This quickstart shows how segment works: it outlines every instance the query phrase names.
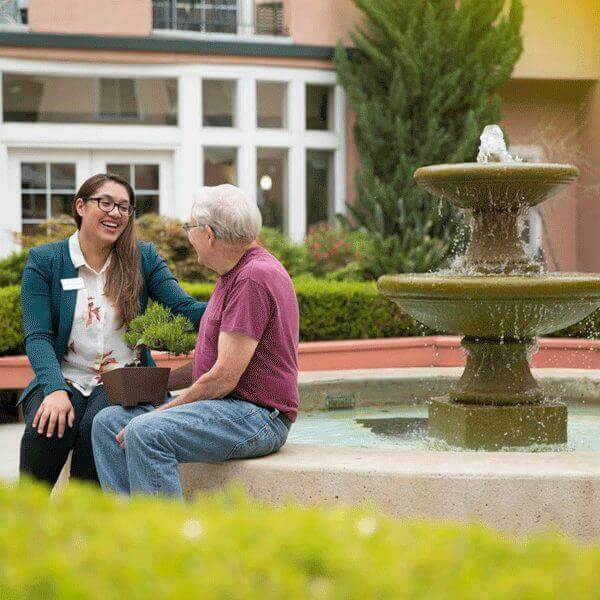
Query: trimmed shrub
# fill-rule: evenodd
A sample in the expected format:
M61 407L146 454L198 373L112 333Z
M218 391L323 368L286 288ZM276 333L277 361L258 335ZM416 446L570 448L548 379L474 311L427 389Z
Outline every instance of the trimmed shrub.
M28 251L26 250L20 252L16 252L1 260L0 261L0 287L3 287L15 285L20 285L22 278L22 274L28 259Z
M182 227L182 222L174 218L152 214L148 214L136 219L136 232L139 239L154 243L159 253L165 260L176 277L183 281L215 281L217 277L215 273L197 263L196 253L190 245L188 238Z
M378 293L375 283L349 282L328 282L307 278L296 281L296 289L300 310L300 338L304 341L314 341L379 338L422 335L427 332L426 328L401 311L398 307Z
M255 503L239 490L196 498L191 505L152 498L122 499L73 482L57 498L49 499L47 489L28 483L16 487L0 486L0 597L13 600L51 600L132 598L275 599L339 599L396 598L521 600L571 598L594 600L600 596L600 546L580 546L557 533L537 535L518 541L478 524L463 525L425 521L400 521L364 507L309 508L290 502L282 508Z
M22 316L20 294L20 286L11 286L9 287L0 288L0 355L5 354L21 354L24 350L24 336L22 322Z
M31 227L31 233L18 236L24 248L28 249L52 242L64 240L73 234L76 230L76 225L72 216L66 215L61 215L60 217L48 219Z

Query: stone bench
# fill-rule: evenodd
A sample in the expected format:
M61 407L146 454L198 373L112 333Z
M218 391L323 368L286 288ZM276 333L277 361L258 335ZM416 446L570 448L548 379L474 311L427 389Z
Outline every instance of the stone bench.
M199 492L220 490L234 482L241 483L254 499L279 505L289 499L306 504L324 505L369 503L396 517L446 519L456 521L478 520L499 530L521 535L540 529L555 527L581 541L600 540L600 452L548 453L502 453L409 451L286 444L279 453L261 458L216 464L194 463L180 465L180 472L185 493L188 498Z

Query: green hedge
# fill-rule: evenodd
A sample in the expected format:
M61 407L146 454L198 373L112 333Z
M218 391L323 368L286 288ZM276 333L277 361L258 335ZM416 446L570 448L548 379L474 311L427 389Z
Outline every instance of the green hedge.
M22 316L20 296L20 286L13 286L0 288L0 355L5 354L20 354L23 350L23 337Z
M396 306L378 293L374 282L337 282L303 278L299 278L294 281L300 308L300 337L302 341L315 341L416 336L431 333L423 326L404 313ZM22 351L22 337L21 312L18 286L0 288L0 354L14 354ZM554 337L597 337L600 330L600 310L589 318L567 329L554 333ZM196 299L208 300L214 287L213 283L182 283L183 288Z
M0 259L0 287L15 285L20 285L23 271L27 262L28 256L28 251L25 250L20 252L14 253L3 259Z
M422 335L426 329L378 293L375 282L334 282L305 278L299 278L294 281L300 311L300 337L302 341L312 341L380 338ZM211 284L188 284L183 284L184 289L196 299L207 301L213 288Z
M46 489L27 483L15 488L0 486L0 598L13 600L134 599L299 599L357 599L388 598L488 600L559 599L596 600L600 595L600 546L579 546L558 534L545 534L517 541L477 524L464 525L421 521L398 521L364 507L327 509L289 504L280 508L256 504L239 491L198 498L189 505L150 498L122 499L73 483L57 498L49 499Z

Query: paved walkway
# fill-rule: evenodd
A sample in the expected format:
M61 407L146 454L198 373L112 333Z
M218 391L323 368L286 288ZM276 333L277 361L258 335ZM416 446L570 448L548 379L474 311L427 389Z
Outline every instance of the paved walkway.
M0 479L12 481L18 479L18 467L19 447L24 425L22 424L4 424L0 426Z

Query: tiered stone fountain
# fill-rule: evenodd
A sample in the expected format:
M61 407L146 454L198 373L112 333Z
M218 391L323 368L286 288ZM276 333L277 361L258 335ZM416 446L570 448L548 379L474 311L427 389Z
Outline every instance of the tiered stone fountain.
M562 164L528 164L514 160L508 155L501 130L496 126L488 126L484 131L477 163L438 165L420 168L413 175L420 186L471 213L471 241L459 267L450 273L387 275L378 280L379 290L412 316L435 330L464 336L461 343L468 356L464 373L447 397L434 399L429 407L429 434L454 446L488 449L537 444L558 444L567 442L567 406L558 399L544 397L529 368L528 357L536 338L576 323L600 307L600 275L543 273L543 266L527 255L520 237L521 225L529 210L578 178L578 168Z

